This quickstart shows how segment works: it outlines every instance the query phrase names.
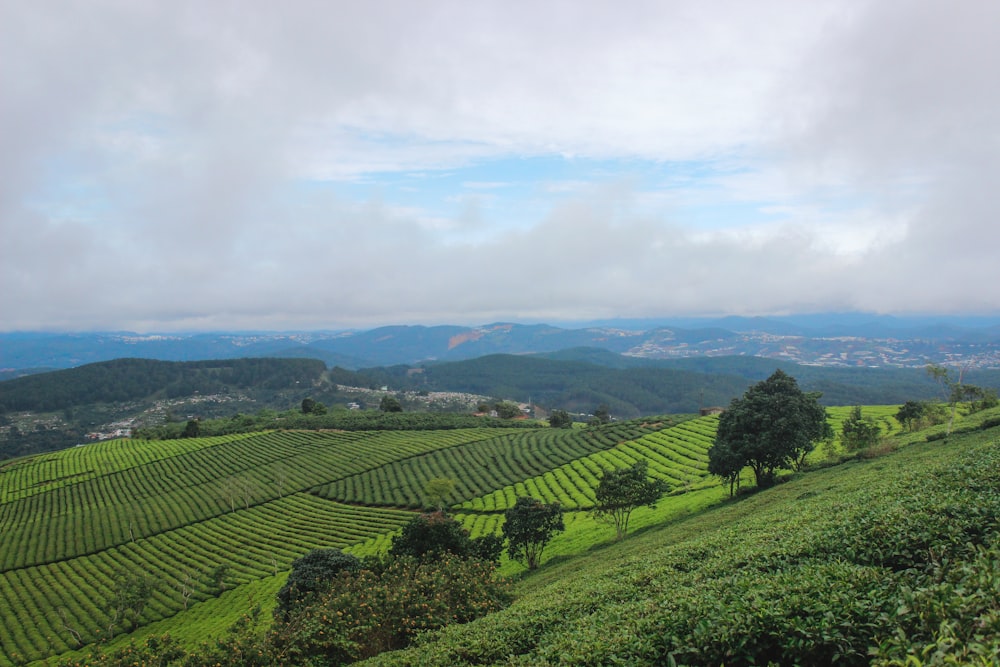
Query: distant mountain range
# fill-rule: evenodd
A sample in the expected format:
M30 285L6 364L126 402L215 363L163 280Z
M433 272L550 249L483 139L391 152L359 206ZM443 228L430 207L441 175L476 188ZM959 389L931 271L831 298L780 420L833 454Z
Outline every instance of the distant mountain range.
M24 332L0 334L0 379L23 374L30 369L59 369L119 358L140 358L179 361L252 357L304 357L320 359L329 365L350 369L470 359L494 353L523 354L552 353L574 348L596 348L639 359L674 359L710 356L752 356L810 365L852 367L920 367L932 363L967 364L976 368L1000 368L1000 318L900 318L851 313L770 318L744 318L653 320L614 320L569 327L534 324L498 323L475 327L451 326L388 326L362 331L316 332L254 332L171 334L138 334L125 332L55 333Z

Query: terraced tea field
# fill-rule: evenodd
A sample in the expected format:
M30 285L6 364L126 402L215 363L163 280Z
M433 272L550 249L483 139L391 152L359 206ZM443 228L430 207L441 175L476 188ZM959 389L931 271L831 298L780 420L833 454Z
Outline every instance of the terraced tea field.
M392 534L428 503L423 491L428 480L444 476L456 481L452 508L475 534L499 531L505 511L519 495L530 495L575 511L591 509L598 479L604 470L647 459L651 474L667 481L674 493L717 484L707 473L707 451L713 440L718 417L660 422L628 422L584 429L477 428L434 431L324 432L291 431L167 441L114 440L11 462L0 468L0 597L5 603L0 624L0 666L24 664L70 653L114 633L116 642L128 641L124 622L116 621L109 603L121 573L141 574L154 582L153 594L141 614L137 634L163 631L192 642L216 634L246 611L254 598L266 608L294 560L313 548L336 547L361 554L386 549Z
M154 593L140 616L140 626L155 624L180 628L206 604L216 608L237 589L252 589L287 572L292 561L315 547L336 547L361 551L387 545L389 537L425 503L421 493L429 478L453 476L466 494L485 493L534 475L551 465L613 447L652 431L654 427L632 424L574 431L493 428L410 432L277 432L172 441L110 441L11 462L0 470L0 598L5 602L0 630L0 665L15 665L59 655L124 630L124 623L115 623L109 605L116 576L123 572L142 574L154 582ZM348 497L340 503L331 489L349 488L348 479L375 480L371 498ZM498 478L480 463L485 455L504 473ZM231 608L230 620L248 609Z

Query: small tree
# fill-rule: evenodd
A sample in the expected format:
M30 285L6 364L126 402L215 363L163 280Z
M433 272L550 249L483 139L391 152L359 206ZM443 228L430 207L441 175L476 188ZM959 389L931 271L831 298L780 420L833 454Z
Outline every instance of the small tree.
M396 397L386 394L381 398L379 408L382 412L387 413L402 412L403 410L401 403Z
M559 503L545 504L535 498L522 496L517 498L515 505L506 510L502 532L508 543L508 553L511 559L525 563L530 570L536 569L539 565L544 548L556 532L564 531L563 511Z
M301 410L302 414L311 414L317 402L312 397L307 397L302 400L301 405Z
M200 432L200 423L198 420L194 419L187 422L183 431L182 436L184 438L195 438L199 436Z
M955 414L960 403L969 401L969 413L994 406L998 403L995 391L964 383L963 379L968 366L960 369L957 380L953 380L948 369L942 366L930 365L927 368L927 374L940 383L946 395L950 411L946 435L950 435L953 426Z
M464 559L498 560L501 549L495 536L489 535L472 538L460 522L442 511L437 511L419 515L403 526L401 533L393 537L388 554L393 557L410 557L418 559L433 559L449 553Z
M446 499L454 492L456 483L453 479L447 478L436 478L428 481L424 489L425 495L430 503L439 511L443 511Z
M860 406L855 406L847 419L843 422L841 432L841 441L847 451L853 452L868 448L876 444L880 438L881 432L877 424L871 420L862 416L862 410Z
M573 420L567 411L559 409L551 411L548 422L551 427L556 428L572 428Z
M745 464L744 459L730 448L728 444L716 442L709 450L709 458L708 469L709 473L718 476L729 483L729 495L733 498L735 491L739 491L741 474Z
M654 507L656 502L668 488L664 481L647 478L648 462L642 459L628 468L614 469L604 473L596 490L596 504L593 512L597 518L607 520L614 524L616 531L616 539L621 539L627 534L630 517L634 509L643 506Z
M609 423L611 419L610 407L605 404L600 404L594 411L593 416L596 421L601 424Z
M210 573L210 578L216 590L216 597L220 596L226 589L227 585L227 581L226 581L230 571L230 565L223 563L215 567Z
M418 515L404 526L401 533L393 537L389 551L392 556L408 556L420 559L448 553L464 556L468 551L469 535L460 522L440 511Z
M106 600L106 607L109 612L110 618L108 630L109 638L113 635L113 628L120 620L127 620L129 625L129 631L135 630L145 607L152 595L154 587L152 579L143 574L121 570L115 574L111 597Z
M895 417L906 430L910 431L914 431L918 430L925 413L926 407L926 403L915 401L906 401L896 413Z
M292 563L292 570L285 584L277 593L278 603L274 616L285 619L293 608L307 604L315 595L329 589L335 576L344 571L356 571L362 563L358 558L339 549L314 549Z
M505 419L510 419L519 417L523 414L518 404L511 401L501 401L494 406L497 413L498 417Z

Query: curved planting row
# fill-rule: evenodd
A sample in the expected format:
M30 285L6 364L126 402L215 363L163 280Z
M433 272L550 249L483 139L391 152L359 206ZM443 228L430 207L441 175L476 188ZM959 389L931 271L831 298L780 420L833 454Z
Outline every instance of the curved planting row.
M181 455L193 451L250 437L252 433L217 437L150 442L142 440L120 439L102 441L50 453L19 459L0 467L0 505L89 479Z
M514 483L487 495L464 502L461 509L477 512L501 512L514 505L518 496L532 496L547 503L558 502L566 509L589 509L596 502L595 490L605 470L630 466L639 460L647 460L651 476L667 481L674 488L685 486L707 477L707 451L714 441L717 417L704 417L621 443L613 448L577 459L537 476Z
M581 430L571 430L544 428L517 432L400 461L324 485L314 491L317 495L346 502L374 505L410 507L424 507L431 504L424 494L426 483L433 478L448 478L456 481L455 489L450 500L457 501L481 496L491 491L534 476L573 460L642 434L645 430L641 425L626 424Z
M255 505L420 453L496 435L495 429L468 429L416 435L403 432L354 433L272 432L177 456L19 500L1 507L0 571L52 562L90 553Z
M292 561L311 549L323 547L344 548L399 529L413 515L397 510L349 507L305 494L296 495L89 555L60 562L6 572L0 575L0 596L7 602L4 619L0 627L0 664L17 664L24 660L36 660L77 648L76 633L85 644L97 640L113 621L104 602L112 598L115 576L122 570L147 576L154 582L154 593L141 617L142 624L169 617L222 592L212 572L222 564L229 568L222 583L225 588L269 577L288 570Z

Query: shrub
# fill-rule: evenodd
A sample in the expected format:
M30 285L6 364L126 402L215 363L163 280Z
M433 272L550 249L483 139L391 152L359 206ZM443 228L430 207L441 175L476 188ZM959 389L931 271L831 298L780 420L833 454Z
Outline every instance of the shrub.
M446 554L433 561L402 557L387 561L379 571L364 569L355 573L343 572L335 578L329 591L289 619L275 623L271 633L270 646L274 656L280 656L283 664L315 663L338 665L372 656L384 651L405 647L418 633L454 623L466 622L504 607L511 600L507 582L495 578L495 565L481 560L469 560Z
M287 616L291 609L308 601L311 596L328 589L337 575L344 570L351 571L358 569L360 563L359 559L338 549L315 549L293 562L292 569L287 581L277 594L278 604L275 614L283 616Z

